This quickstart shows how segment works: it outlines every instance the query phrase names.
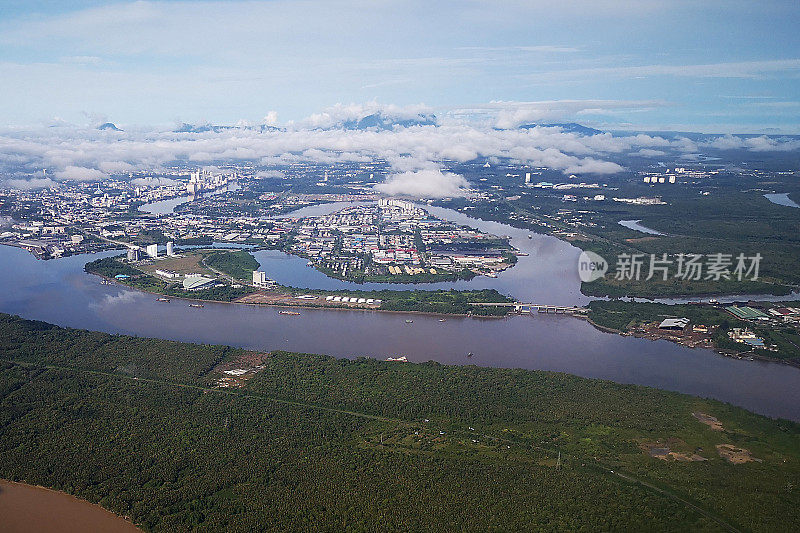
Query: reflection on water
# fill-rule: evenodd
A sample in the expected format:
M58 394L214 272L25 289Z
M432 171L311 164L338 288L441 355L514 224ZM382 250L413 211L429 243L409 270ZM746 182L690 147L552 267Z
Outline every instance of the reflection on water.
M800 420L800 369L783 365L733 360L702 350L693 350L664 341L650 341L600 332L584 321L564 316L515 316L503 319L476 319L449 316L443 323L438 316L415 315L413 324L404 323L408 315L365 311L301 309L301 316L279 315L276 308L207 303L203 309L190 308L187 301L157 302L155 296L116 285L101 285L97 277L83 273L83 265L89 260L118 253L110 252L40 262L24 250L0 245L0 311L70 327L202 343L225 344L263 350L281 349L346 357L368 356L380 358L403 355L416 362L435 360L442 363L551 370L656 387L720 399L766 414ZM545 250L549 244L549 238L539 245ZM313 270L302 265L303 272Z
M774 193L772 194L764 194L764 197L774 204L796 208L800 208L800 204L797 204L796 202L789 198L788 193Z

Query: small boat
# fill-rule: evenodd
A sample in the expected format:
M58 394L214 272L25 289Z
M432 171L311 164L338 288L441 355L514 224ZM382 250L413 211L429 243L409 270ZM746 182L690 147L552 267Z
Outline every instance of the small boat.
M447 320L445 319L439 319L439 322L444 322Z
M159 302L163 302L168 303L170 302L170 299L169 298L161 297L159 298L157 298L158 303Z
M385 360L387 361L392 362L408 362L408 360L406 356L400 356L398 357L389 357Z
M532 239L532 234L529 234L528 237L530 239Z
M472 357L474 354L471 352L470 351L467 355L468 358Z
M308 261L306 266L310 267L313 266L313 262L312 261Z
M280 313L278 314L294 316L299 316L300 314L299 312L293 311L289 311L283 310L278 312Z
M407 319L406 318L405 323L409 324L413 323L413 320L409 319Z
M204 304L195 303L191 303L190 302L189 307L198 308L203 308L204 306Z

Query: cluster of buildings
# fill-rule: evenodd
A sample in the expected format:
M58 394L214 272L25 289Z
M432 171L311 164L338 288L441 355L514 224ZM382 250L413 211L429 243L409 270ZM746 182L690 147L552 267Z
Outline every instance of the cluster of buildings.
M765 343L763 339L755 335L752 331L747 328L732 328L732 330L728 332L728 337L736 342L742 343L755 348L765 348Z
M788 306L775 306L764 309L764 308L755 307L757 303L750 305L730 305L723 309L738 319L750 321L757 323L769 323L777 325L786 324L800 326L800 308Z
M212 172L208 169L204 169L191 172L189 180L186 186L186 191L190 196L195 196L204 191L209 191L218 189L227 185L229 181L235 181L238 177L235 171L232 175L221 174Z
M139 261L145 257L154 259L159 257L159 245L157 244L151 244L144 247L130 245L127 251L127 260L131 262ZM173 257L177 255L174 250L174 243L171 241L167 241L165 248L165 255L168 257ZM142 253L144 250L144 256Z
M311 265L345 277L354 273L370 275L409 275L436 274L468 268L480 273L501 270L508 267L506 254L510 249L507 240L437 219L411 202L394 199L380 199L376 204L353 206L328 215L289 220L273 226L273 231L282 231L293 235L289 252L309 259Z

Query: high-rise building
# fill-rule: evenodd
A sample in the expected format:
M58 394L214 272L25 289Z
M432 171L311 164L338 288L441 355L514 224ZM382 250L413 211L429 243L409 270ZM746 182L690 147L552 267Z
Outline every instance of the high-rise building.
M265 272L261 271L253 271L253 286L261 288L267 288L271 282L266 276Z
M531 173L529 172L528 171L525 175L525 184L528 185L531 183Z
M166 243L166 252L167 256L174 256L174 250L173 248L174 244L171 240Z
M138 248L129 248L127 252L127 260L132 262L139 261L140 257L140 252Z
M158 245L156 244L151 244L153 245L148 245L146 248L146 254L150 257L154 258L158 257Z

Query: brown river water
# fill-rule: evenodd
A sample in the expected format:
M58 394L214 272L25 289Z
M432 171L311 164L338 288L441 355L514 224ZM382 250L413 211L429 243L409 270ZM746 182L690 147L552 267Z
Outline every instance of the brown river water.
M78 533L93 532L116 533L132 533L141 531L131 523L99 506L64 493L30 485L0 480L0 530L4 533Z

